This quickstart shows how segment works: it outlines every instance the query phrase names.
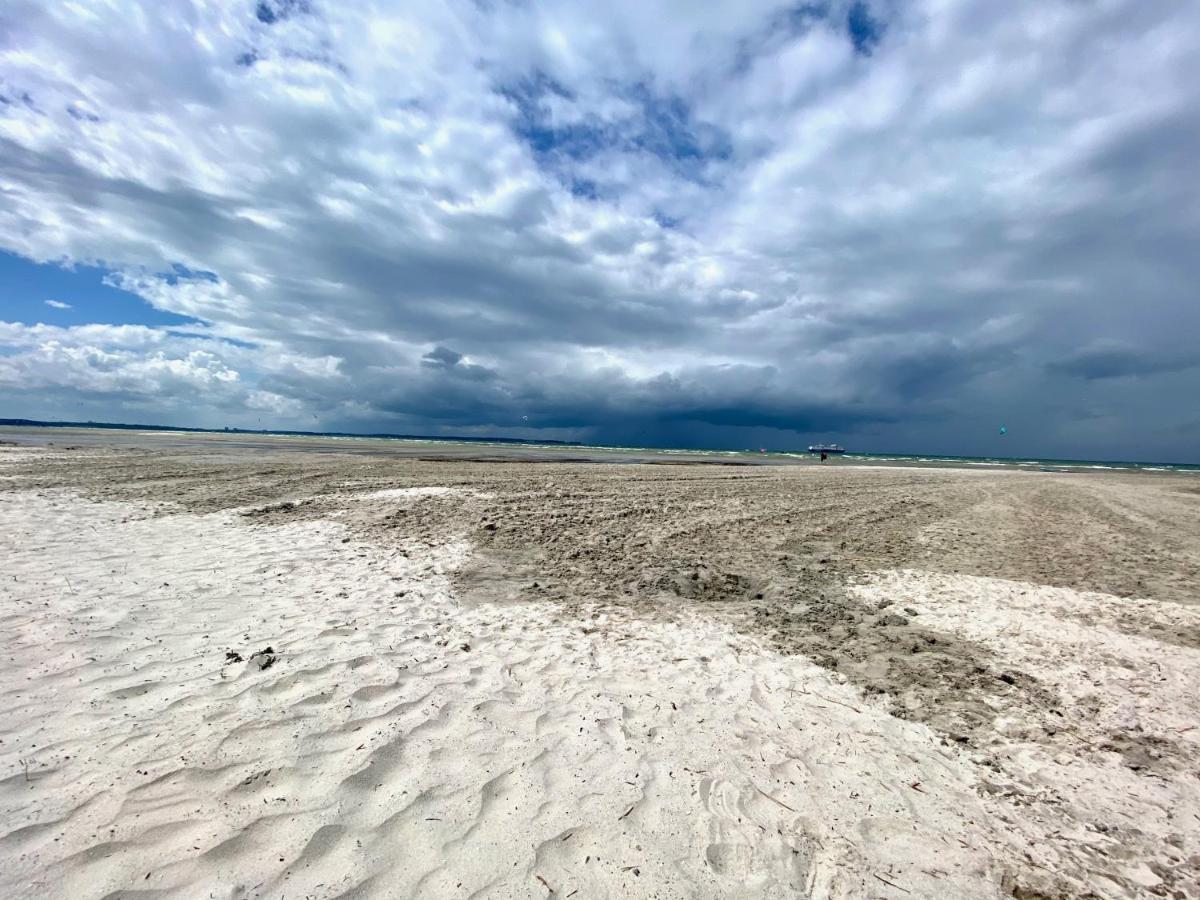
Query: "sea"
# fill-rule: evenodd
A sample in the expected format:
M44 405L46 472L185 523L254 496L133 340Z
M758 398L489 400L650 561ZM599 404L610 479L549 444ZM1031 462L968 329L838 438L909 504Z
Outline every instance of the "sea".
M0 432L28 434L56 428L100 430L147 437L180 438L190 435L227 439L232 445L251 446L257 441L287 439L302 445L305 439L343 443L366 450L366 444L406 445L406 449L440 446L480 452L488 450L560 458L567 456L581 461L648 462L677 460L724 462L728 464L786 464L794 460L815 461L816 455L803 450L665 448L534 440L517 438L457 437L232 429L201 429L165 426L86 422L48 422L18 419L0 419ZM1065 459L1034 457L976 456L851 451L830 456L825 465L883 465L1011 469L1054 472L1115 471L1174 473L1200 475L1200 464L1169 463L1149 461Z

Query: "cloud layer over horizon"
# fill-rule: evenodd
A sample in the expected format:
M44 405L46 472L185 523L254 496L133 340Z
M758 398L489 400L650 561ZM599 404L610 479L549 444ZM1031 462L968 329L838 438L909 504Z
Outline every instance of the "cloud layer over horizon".
M94 319L56 326L46 312L87 308L74 295L28 297L44 318L10 315L0 287L0 415L425 433L498 434L668 445L793 446L821 436L872 449L1200 460L1199 254L1200 6L1166 0L949 0L789 3L397 3L314 0L53 4L16 0L0 11L0 249L38 264L101 266L111 284L180 319L173 325Z

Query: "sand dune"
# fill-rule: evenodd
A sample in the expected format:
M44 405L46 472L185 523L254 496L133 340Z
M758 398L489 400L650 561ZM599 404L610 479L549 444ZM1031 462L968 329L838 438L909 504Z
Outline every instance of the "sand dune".
M21 488L19 479L0 494L0 711L0 892L3 896L424 897L934 897L1195 895L1196 781L1198 650L1169 643L1174 630L1196 628L1195 608L980 577L905 570L869 574L848 588L855 603L908 605L925 626L986 646L1009 669L1075 706L1094 703L1094 731L1071 719L1074 739L1045 735L1051 705L1002 708L991 743L967 745L904 715L904 696L864 695L856 681L690 602L665 615L597 599L464 602L457 576L478 548L460 534L390 532L386 543L332 516L245 515L246 506L206 514L163 502L92 500L70 488ZM357 505L463 502L488 515L489 493L410 492L356 497ZM1135 731L1164 740L1148 755L1145 742L1111 743ZM1145 634L1112 625L1134 617Z

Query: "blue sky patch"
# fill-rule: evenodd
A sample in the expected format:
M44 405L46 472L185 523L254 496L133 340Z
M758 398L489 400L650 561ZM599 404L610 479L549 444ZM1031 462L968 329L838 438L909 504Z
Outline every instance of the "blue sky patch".
M211 283L219 283L219 278L214 272L203 270L193 270L179 263L173 263L170 272L161 273L161 277L170 285L175 285L182 281L202 280Z
M847 27L856 52L863 55L870 55L877 46L882 38L884 29L883 24L872 17L866 4L862 2L856 2L851 5L847 17Z
M156 309L137 295L106 284L104 278L111 274L106 268L80 265L68 269L51 263L37 264L14 254L0 252L0 319L28 324L42 323L66 327L85 324L176 326L197 323L196 319ZM173 284L182 278L207 277L212 273L193 273L181 266L167 276Z
M288 18L294 13L306 13L310 12L309 0L260 0L256 6L255 13L257 20L264 24L271 25Z
M584 199L595 200L599 198L599 193L598 188L595 182L589 179L572 178L570 182L570 190L573 195Z
M582 181L564 172L575 162L587 160L607 150L648 153L662 160L687 178L700 179L700 167L708 161L729 159L732 154L732 145L727 134L718 128L695 118L688 103L678 96L659 94L646 82L638 82L625 86L616 93L636 107L637 112L626 119L615 121L589 119L564 125L555 125L546 107L546 100L555 97L574 101L575 95L565 86L540 71L521 81L501 87L498 91L517 107L513 130L530 148L544 168L556 171L578 196L598 196L604 193L602 185Z

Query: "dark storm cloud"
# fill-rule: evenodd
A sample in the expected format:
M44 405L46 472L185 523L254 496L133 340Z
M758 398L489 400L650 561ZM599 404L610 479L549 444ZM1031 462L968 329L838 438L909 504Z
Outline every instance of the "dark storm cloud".
M1115 342L1111 342L1079 350L1063 359L1048 364L1050 371L1092 380L1139 376L1190 369L1200 366L1200 357L1160 356L1152 352Z
M157 405L214 425L244 419L367 430L494 430L607 440L796 445L820 433L881 449L989 451L997 420L1010 423L1007 450L1033 454L1195 456L1194 434L1185 427L1197 380L1190 335L1199 331L1200 193L1193 185L1200 109L1200 10L1167 0L1067 3L770 2L695 7L682 16L656 4L454 4L385 10L279 0L211 7L176 0L130 32L128 17L98 5L87 20L26 0L0 16L1 247L34 260L103 264L114 282L195 324L169 332L63 329L50 333L16 321L0 334L0 398L30 414L33 394L108 418Z
M438 346L422 357L422 364L434 368L447 368L455 366L463 359L463 355L444 347Z

